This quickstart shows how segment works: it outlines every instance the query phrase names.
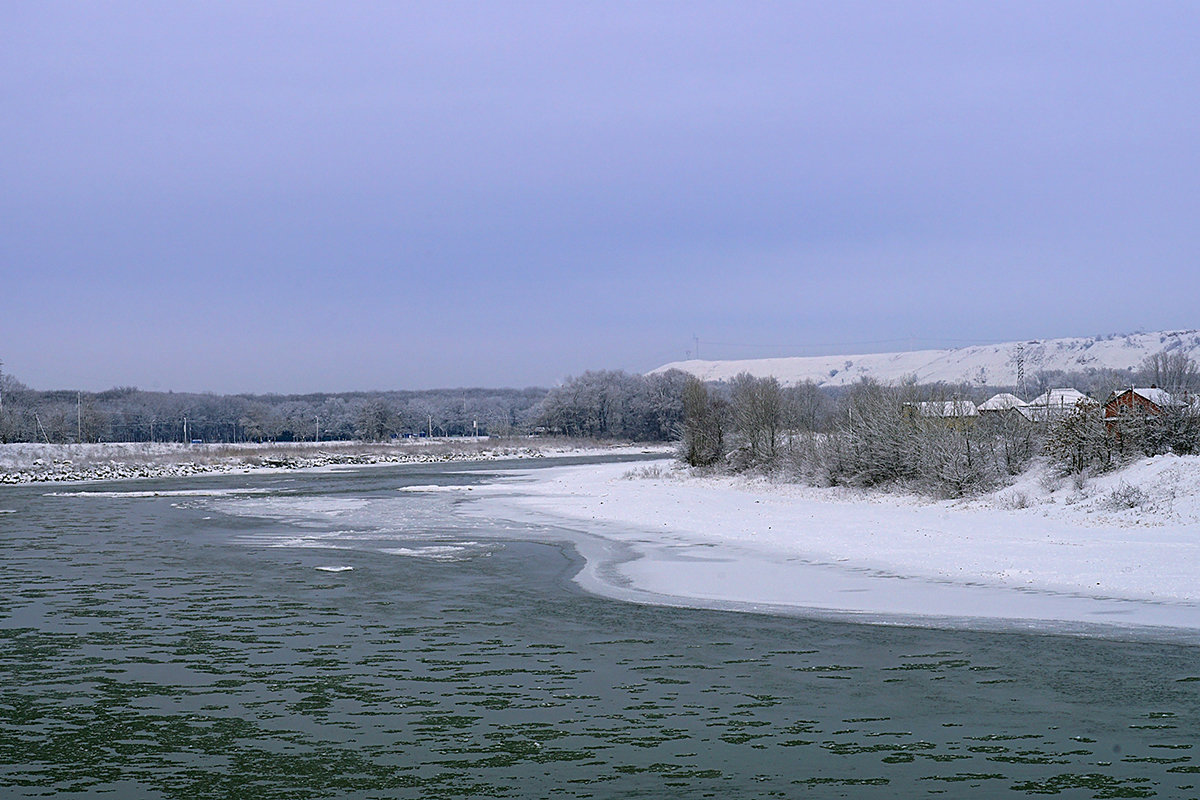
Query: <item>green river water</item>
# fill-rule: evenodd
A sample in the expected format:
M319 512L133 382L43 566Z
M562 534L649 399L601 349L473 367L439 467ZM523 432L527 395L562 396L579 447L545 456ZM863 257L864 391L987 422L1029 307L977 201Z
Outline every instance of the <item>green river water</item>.
M1200 648L1188 642L1112 640L1033 633L933 629L630 604L585 594L570 580L581 564L572 546L523 533L522 525L456 515L462 492L396 492L405 485L470 486L531 463L379 467L330 473L262 474L88 485L3 487L0 499L0 797L235 798L528 798L1011 797L1015 796L1200 798Z

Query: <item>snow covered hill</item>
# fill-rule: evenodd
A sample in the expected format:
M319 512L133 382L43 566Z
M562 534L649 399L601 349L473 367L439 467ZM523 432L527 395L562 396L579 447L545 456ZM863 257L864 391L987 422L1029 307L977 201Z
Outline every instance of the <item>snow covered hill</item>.
M1042 370L1082 371L1101 368L1124 369L1136 368L1146 356L1165 350L1182 350L1200 362L1200 329L1092 337L1035 340L950 349L887 353L717 361L693 360L668 363L652 371L656 373L678 368L707 381L727 380L744 371L757 376L774 376L786 385L811 380L821 385L834 386L851 384L865 377L893 383L915 375L918 382L966 382L994 386L1015 386L1018 382L1018 363L1023 362L1026 378Z

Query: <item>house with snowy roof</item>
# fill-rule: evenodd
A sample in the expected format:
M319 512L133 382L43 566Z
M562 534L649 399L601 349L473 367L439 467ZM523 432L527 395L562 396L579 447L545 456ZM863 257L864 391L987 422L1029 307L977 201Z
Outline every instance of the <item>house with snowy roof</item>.
M1003 417L1020 413L1020 409L1027 407L1029 403L1010 393L999 393L978 406L978 411L981 416Z
M1104 407L1105 426L1109 433L1120 436L1123 423L1144 422L1153 417L1160 417L1169 409L1189 406L1188 402L1152 385L1151 387L1132 387L1111 393Z
M1141 419L1152 416L1162 416L1168 409L1185 407L1189 403L1156 386L1131 386L1118 392L1112 392L1104 406L1105 427L1112 433L1116 432L1118 420L1134 417Z
M1027 418L1036 422L1045 422L1062 417L1079 409L1099 412L1102 404L1073 388L1054 388L1040 395L1019 411Z
M1111 393L1104 407L1104 414L1106 418L1117 417L1124 413L1138 413L1159 416L1169 408L1182 403L1166 391L1156 386L1146 387L1132 387Z

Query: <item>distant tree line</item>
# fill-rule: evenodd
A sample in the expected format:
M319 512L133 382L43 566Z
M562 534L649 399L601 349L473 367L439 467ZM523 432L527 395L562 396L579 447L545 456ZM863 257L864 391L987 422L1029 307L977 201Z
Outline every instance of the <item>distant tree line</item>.
M0 377L0 442L43 441L52 443L126 441L277 442L343 440L379 441L414 436L529 435L533 434L641 441L670 441L678 436L683 413L682 398L686 375L678 371L646 376L617 371L591 371L567 379L555 389L464 389L275 395L228 395L148 391L122 386L101 392L34 391L7 374Z
M631 374L621 371L590 371L568 379L562 385L551 390L542 402L536 420L538 431L554 434L606 439L610 438L638 441L668 441L677 438L683 418L683 392L688 379L687 374L676 369L664 373L647 375Z
M7 374L0 379L0 442L43 441L52 443L122 441L280 442L326 440L357 440L378 441L407 436L514 435L531 431L548 391L544 389L470 389L335 393L292 395L225 395L146 391L131 387L118 387L103 392L43 391L31 389Z

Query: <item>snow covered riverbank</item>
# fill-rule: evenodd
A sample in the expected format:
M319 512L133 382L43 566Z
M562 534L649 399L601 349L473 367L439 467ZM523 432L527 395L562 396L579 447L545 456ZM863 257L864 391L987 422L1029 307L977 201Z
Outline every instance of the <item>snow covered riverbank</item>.
M518 480L495 486L466 512L546 523L578 534L576 544L589 562L577 580L590 590L627 599L678 604L858 615L881 619L929 617L956 624L986 625L1000 620L1043 628L1133 627L1154 626L1200 631L1200 458L1161 456L1080 485L1034 470L1015 486L976 500L935 502L916 497L723 477L697 477L665 460L648 466L596 465L529 471Z
M573 440L482 439L420 440L391 443L335 442L323 443L225 444L186 445L177 443L19 444L0 444L0 484L153 478L273 470L311 469L338 466L404 463L427 463L536 458L559 455L597 455L626 452L642 452L648 448L625 445L603 445Z

